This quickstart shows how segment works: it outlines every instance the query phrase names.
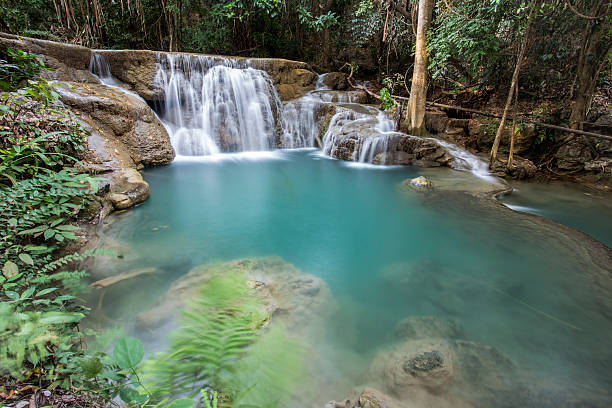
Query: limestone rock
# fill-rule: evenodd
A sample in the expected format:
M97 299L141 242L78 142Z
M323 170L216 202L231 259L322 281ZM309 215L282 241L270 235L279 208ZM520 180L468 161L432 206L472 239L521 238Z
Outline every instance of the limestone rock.
M514 154L513 159L512 166L508 169L507 164L498 160L494 162L491 168L493 172L501 177L508 177L519 180L531 178L535 176L537 172L537 168L534 163L529 160Z
M51 70L43 74L49 79L60 81L70 81L94 83L99 83L99 80L88 71L91 53L91 50L85 47L72 44L68 44L2 33L0 33L0 49L12 48L15 49L22 49L40 55L46 64Z
M68 83L57 88L61 100L73 110L77 116L89 124L93 131L100 133L106 138L113 138L107 143L114 144L121 144L135 164L149 166L168 164L173 160L175 154L167 132L150 107L142 100L116 89L96 84Z
M419 190L424 190L428 189L433 188L433 183L428 179L423 176L420 176L409 180L409 185Z
M136 169L130 168L124 168L112 173L110 184L110 192L108 198L116 210L122 210L143 202L149 197L150 193L149 185L143 180L141 175Z
M392 394L403 399L413 396L423 389L436 393L440 393L450 386L454 377L454 357L450 344L442 340L418 340L401 343L390 351L379 354L375 359L371 367L371 376L375 379L382 379L385 389Z
M562 170L575 171L583 170L585 163L593 159L592 153L590 149L586 144L579 140L573 140L560 147L555 156L557 161L557 167Z
M294 266L276 257L240 260L217 264L206 264L195 267L187 274L174 283L165 296L156 307L138 316L139 324L144 327L154 329L175 316L178 310L184 306L184 302L194 295L200 286L217 274L224 273L241 272L246 273L259 294L263 297L266 304L266 310L273 320L277 319L283 322L290 331L298 332L329 312L332 301L331 293L324 281L312 275L306 274L300 271Z
M588 171L593 171L602 174L608 175L612 175L612 158L606 157L584 163L584 169Z
M537 134L535 130L535 125L527 124L520 129L515 133L514 153L522 154L528 152L535 142ZM479 128L477 138L477 145L480 150L485 151L489 151L494 141L497 130L498 122L491 122L490 124L481 126ZM501 152L508 153L512 134L512 126L507 124L506 125L501 134L499 150Z
M331 90L344 90L348 87L347 78L347 74L339 72L329 72L323 77L322 82Z
M446 113L441 111L425 111L425 125L428 131L435 133L441 133L445 132L449 124L449 119Z
M384 394L377 390L370 388L366 388L359 397L357 406L360 408L408 408L408 406Z
M364 160L376 164L393 164L414 165L422 167L428 167L451 166L454 159L446 149L433 140L412 136L397 132L388 132L382 133L378 128L379 123L375 116L355 115L348 111L337 118L329 128L325 137L325 153L333 157L344 160L360 161Z

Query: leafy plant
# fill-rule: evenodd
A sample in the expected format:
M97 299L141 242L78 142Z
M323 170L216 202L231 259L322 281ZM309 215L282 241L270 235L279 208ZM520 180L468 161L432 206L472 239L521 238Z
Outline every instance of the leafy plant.
M397 104L395 100L391 95L388 89L385 87L380 90L381 103L383 107L384 110L389 109L393 107Z
M157 354L143 366L147 388L151 391L156 407L171 403L174 395L186 395L190 398L196 397L200 389L219 390L218 394L212 392L212 403L218 402L219 406L245 407L264 406L275 406L285 398L300 377L301 349L298 343L289 340L281 327L260 329L267 319L262 301L247 284L246 276L237 271L226 271L226 273L213 277L200 290L197 296L183 313L179 329L171 334L172 342L168 351Z
M20 87L28 80L34 78L42 71L46 69L45 64L40 60L38 56L19 49L18 51L8 47L5 55L0 54L0 90L5 91L12 91Z

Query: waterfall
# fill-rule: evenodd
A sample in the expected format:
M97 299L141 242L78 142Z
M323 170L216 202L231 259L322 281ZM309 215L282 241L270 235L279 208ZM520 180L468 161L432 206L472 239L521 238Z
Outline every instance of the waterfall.
M111 72L110 66L105 56L94 52L91 56L89 68L90 72L96 76L100 81L103 84L125 94L140 100L146 103L146 101L139 95L129 90L124 88L125 84L123 84L114 77Z
M495 183L499 181L490 172L487 163L475 155L464 149L452 143L433 138L427 138L433 141L445 148L446 148L450 155L452 155L455 160L457 170L467 170L471 172L476 176L486 181Z
M390 151L389 146L390 139L391 139L389 135L382 135L378 137L370 137L364 138L359 148L358 155L358 161L362 163L373 163L375 156L379 153L385 153ZM379 164L384 165L386 164L386 155L382 154L382 159Z
M178 155L195 156L225 152L269 150L278 147L277 134L277 119L282 109L282 105L271 80L265 72L248 67L248 62L215 57L175 54L158 55L158 67L155 82L164 92L163 110L160 116L169 132L173 145Z

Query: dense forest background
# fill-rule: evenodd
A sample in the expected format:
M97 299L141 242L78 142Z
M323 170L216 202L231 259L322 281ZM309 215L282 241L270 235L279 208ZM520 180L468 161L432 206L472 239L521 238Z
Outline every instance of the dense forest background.
M337 69L346 63L358 64L360 76L375 75L394 91L401 93L410 77L414 49L418 1L413 0L45 0L4 0L0 13L0 31L80 44L92 47L145 49L266 57L277 57L307 61L320 71ZM518 0L441 0L435 4L428 42L431 81L447 90L471 90L470 94L489 93L509 86L521 41L525 32L531 2ZM600 27L601 43L594 62L600 81L610 82L610 4L604 0L555 0L538 2L527 44L525 61L521 71L521 89L525 94L551 99L571 99L580 54L592 33L593 26Z

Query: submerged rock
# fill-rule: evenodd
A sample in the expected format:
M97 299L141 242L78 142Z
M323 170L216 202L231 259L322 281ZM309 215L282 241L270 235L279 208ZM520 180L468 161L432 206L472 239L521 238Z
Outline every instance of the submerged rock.
M418 316L414 317L409 317L404 319L399 322L394 331L395 336L400 339L406 340L410 340L434 338L452 339L461 337L461 329L457 322L453 319L431 316Z
M375 358L370 370L371 377L376 380L382 380L386 391L400 398L410 398L411 394L424 388L434 393L439 393L446 389L452 383L454 375L454 359L450 345L446 341L420 340L401 343L390 351L381 353Z
M270 317L282 321L291 332L301 331L315 320L325 316L332 308L332 298L331 293L324 281L312 275L304 273L291 264L277 257L268 258L239 260L218 264L206 264L197 266L173 284L158 305L138 316L139 324L145 328L154 329L159 327L170 319L176 317L178 310L185 306L185 302L196 293L199 287L217 274L234 273L245 273L255 289L264 299L266 306L266 310Z
M441 407L462 406L513 406L513 395L522 395L528 390L520 383L515 364L493 347L465 341L423 340L412 340L396 345L390 350L382 352L375 358L370 371L372 379L381 383L384 392L388 392L403 401L411 401L423 406Z

